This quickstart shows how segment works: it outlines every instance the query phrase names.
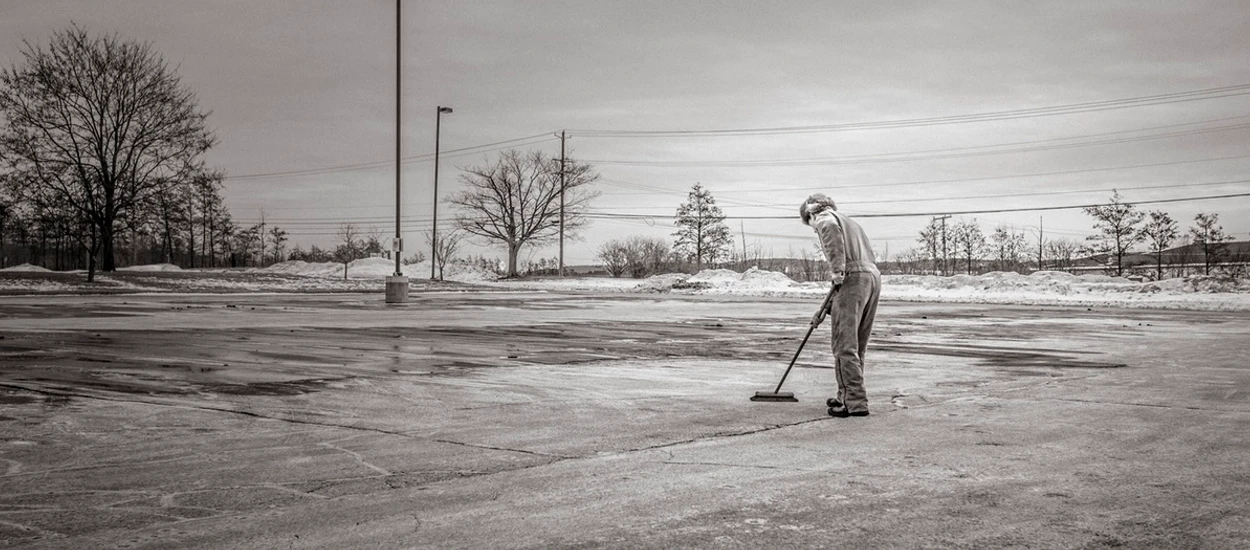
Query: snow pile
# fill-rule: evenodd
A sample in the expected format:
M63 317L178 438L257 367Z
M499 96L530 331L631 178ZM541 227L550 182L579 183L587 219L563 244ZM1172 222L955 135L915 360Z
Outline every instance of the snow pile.
M654 275L645 279L633 289L640 292L669 292L676 286L682 285L691 276L686 274L676 273L678 274L668 274Z
M13 272L51 272L52 270L39 266L37 266L27 263L2 269L0 271Z
M494 272L475 265L464 263L451 263L445 267L444 275L443 279L469 283L480 283L489 282L497 280L500 277ZM428 265L423 262L421 265Z
M335 262L313 263L297 260L279 263L265 268L258 268L248 271L253 271L319 278L344 278L344 264ZM383 279L394 274L395 270L394 260L378 257L355 260L347 264L346 275L348 279ZM487 270L474 266L454 263L446 266L443 275L444 280L463 282L479 282L494 281L498 277ZM429 278L431 265L428 261L401 266L401 274L411 278Z
M1250 279L1238 279L1226 276L1203 276L1199 275L1185 278L1170 279L1154 282L1143 283L1139 292L1158 293L1245 293L1250 292Z
M974 276L885 275L882 279L882 300L891 301L1155 308L1201 310L1250 311L1250 280L1221 276L1197 276L1139 283L1123 278L1100 275L1074 275L1062 272L1038 272L1026 276L1006 271ZM173 291L204 292L352 292L377 291L382 280L395 272L393 260L370 258L349 263L345 281L343 264L288 261L265 268L238 270L185 270L181 277L156 277L130 274L123 278L99 276L100 285L85 287L60 273L28 264L3 269L7 276L0 276L0 293L41 293L107 290L168 292ZM444 279L506 290L538 290L560 292L584 292L663 293L801 298L819 300L828 290L828 282L795 282L782 273L753 269L741 274L725 269L708 269L694 275L675 273L656 275L645 279L594 277L549 277L500 280L489 270L469 264L455 263L447 265ZM402 267L403 274L413 279L427 279L431 273L429 261ZM165 264L127 268L137 272L183 271Z
M721 293L754 295L775 295L802 288L801 284L794 281L783 273L761 270L754 267L745 272L739 273L725 269L704 270L694 275L676 274L665 274L652 276L639 283L633 290L641 292L653 292L688 291L698 293Z
M159 272L182 271L182 268L173 264L164 263L162 264L142 265L118 268L118 271L149 272Z
M1096 287L1104 290L1119 291L1135 291L1138 284L1126 279L1109 277L1102 275L1087 275L1077 276L1064 272L1042 271L1026 275L1010 272L992 272L981 275L957 275L946 277L938 277L926 275L897 275L883 277L883 285L914 287L925 290L948 291L955 293L982 292L1042 292L1050 294L1071 295Z
M1215 277L1195 277L1140 283L1125 278L1102 275L1078 275L1049 271L1023 275L1012 272L995 272L973 276L883 275L882 300L891 301L1118 307L1250 311L1250 281ZM500 281L492 286L516 289L539 289L552 291L631 292L738 295L769 297L796 297L817 299L828 291L828 282L795 282L783 274L755 269L742 274L722 269L712 269L694 275L676 274L656 275L634 284L630 279L584 278L525 279Z
M275 264L265 268L260 268L256 270L259 271L309 277L342 277L343 269L343 264L333 262L315 263L311 263L300 260L295 260Z

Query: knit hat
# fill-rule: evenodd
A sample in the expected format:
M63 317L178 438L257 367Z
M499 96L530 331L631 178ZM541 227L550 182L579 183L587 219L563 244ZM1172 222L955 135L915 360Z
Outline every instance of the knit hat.
M800 217L805 225L809 225L811 216L826 210L838 210L833 200L824 194L817 193L809 196L800 206Z

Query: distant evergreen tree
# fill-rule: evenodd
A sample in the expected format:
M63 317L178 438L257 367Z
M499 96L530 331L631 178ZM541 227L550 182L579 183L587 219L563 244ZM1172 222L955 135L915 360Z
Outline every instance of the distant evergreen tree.
M732 239L729 228L724 222L725 216L716 204L710 192L702 187L700 183L696 183L689 194L687 201L678 208L674 223L679 228L673 235L677 238L673 248L696 262L696 271L701 270L704 262L712 264L728 252Z

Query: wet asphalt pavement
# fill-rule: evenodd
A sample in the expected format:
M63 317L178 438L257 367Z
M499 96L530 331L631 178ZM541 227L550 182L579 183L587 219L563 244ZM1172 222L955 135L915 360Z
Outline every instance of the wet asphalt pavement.
M809 343L784 389L797 393L800 403L752 403L750 394L772 389L801 339L814 304L790 299L496 292L415 294L410 304L386 306L380 294L304 295L5 297L0 305L0 548L840 547L1233 548L1250 546L1250 368L1250 315L1229 313L974 305L883 303L868 356L869 418L832 419L822 405L834 390L827 327Z

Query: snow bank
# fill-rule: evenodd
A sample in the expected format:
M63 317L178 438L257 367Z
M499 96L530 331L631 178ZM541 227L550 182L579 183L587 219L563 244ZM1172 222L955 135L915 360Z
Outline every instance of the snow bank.
M335 262L311 263L297 260L284 262L263 268L257 268L251 271L266 272L308 277L327 278L344 278L344 264ZM383 258L366 258L352 261L347 266L347 279L383 279L394 274L395 268L394 260ZM497 280L497 275L478 267L464 264L453 263L447 265L443 273L443 279L452 281L476 283ZM401 266L401 273L411 278L429 278L431 265L429 261Z
M27 263L2 269L0 271L11 272L51 272L52 270L39 266L37 266Z
M1213 276L1198 276L1139 283L1123 278L1100 275L1074 275L1062 272L1037 272L1027 276L1005 271L973 276L883 275L882 300L891 301L1158 308L1171 309L1250 311L1250 280ZM557 277L498 280L493 272L467 264L449 264L443 278L501 289L593 292L660 293L818 298L828 291L828 282L797 282L782 273L753 269L740 273L722 269L705 270L695 274L661 274L644 279L593 277L561 278ZM343 279L343 264L294 261L240 271L258 274L282 274L288 277L243 278L215 275L214 270L189 270L198 276L163 279L153 288L126 286L134 283L101 277L101 282L111 282L112 290L157 291L280 291L284 292L357 291L380 288L380 281L394 272L394 262L380 257L352 261L347 268L348 280ZM82 290L76 285L37 276L50 270L24 263L0 271L33 273L0 278L0 292L56 292ZM429 278L430 262L402 266L403 275L416 279ZM127 271L176 271L177 267L164 264L153 266L135 266Z
M161 272L182 271L181 267L171 264L166 263L164 264L157 264L133 266L118 268L118 271L149 272Z
M973 276L883 275L882 300L890 301L1126 307L1207 310L1250 311L1250 281L1215 277L1196 277L1141 283L1122 278L1103 275L1074 275L1064 272L1043 271L1027 275L1010 272L995 272ZM633 284L627 279L583 278L499 281L495 286L556 291L618 291L629 292L739 295L769 297L817 297L828 291L828 282L796 282L781 273L752 269L740 274L729 270L711 269L693 275L679 274L656 275Z

